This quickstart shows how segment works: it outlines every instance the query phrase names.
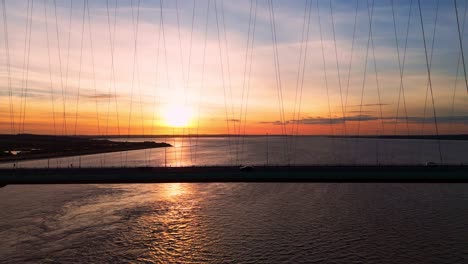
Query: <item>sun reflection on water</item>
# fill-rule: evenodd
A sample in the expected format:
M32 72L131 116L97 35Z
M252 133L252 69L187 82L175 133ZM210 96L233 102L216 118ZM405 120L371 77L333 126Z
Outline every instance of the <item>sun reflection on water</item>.
M188 191L189 186L186 185L182 183L168 183L163 185L164 187L163 192L164 190L164 196L165 196L172 199L176 198L179 196L186 194Z
M152 212L144 216L140 228L148 240L148 260L152 262L171 263L183 262L186 263L197 263L204 262L203 259L196 259L197 252L202 252L206 249L200 244L206 231L200 223L198 214L203 196L197 195L198 191L196 187L192 184L184 183L166 183L154 185L154 191L158 193L159 199L153 203Z

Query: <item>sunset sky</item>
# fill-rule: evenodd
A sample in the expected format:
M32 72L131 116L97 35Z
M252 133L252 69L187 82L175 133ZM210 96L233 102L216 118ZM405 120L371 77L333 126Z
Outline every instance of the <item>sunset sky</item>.
M435 133L431 95L426 96L428 77L418 1L394 0L395 21L392 15L392 1L353 1L335 0L293 1L273 0L276 43L272 41L270 0L245 1L195 0L163 1L161 10L159 1L107 1L59 0L14 1L6 0L0 30L0 133L77 134L109 135L142 134L230 134L245 130L245 134L286 133L313 134L408 134ZM453 1L421 0L421 6L436 111L440 133L468 133L468 95L461 61L459 36ZM465 27L468 1L457 1L461 32ZM465 60L468 60L468 34L462 32ZM399 91L401 83L399 61L404 68L403 76L404 100ZM372 11L372 38L369 39L369 15ZM396 27L400 60L397 51L394 23ZM403 61L406 40L407 45L404 66ZM410 11L409 31L406 39ZM408 118L407 127L404 102Z

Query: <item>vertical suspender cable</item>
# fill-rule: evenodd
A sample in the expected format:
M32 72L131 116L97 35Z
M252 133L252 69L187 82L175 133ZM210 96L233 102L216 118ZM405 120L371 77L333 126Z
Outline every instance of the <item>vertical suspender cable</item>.
M82 61L83 47L84 35L85 23L86 5L86 1L83 1L83 5L82 26L81 32L80 49L79 62L78 81L75 111L75 118L73 135L77 135L78 116L79 106L80 91L81 85L81 81ZM79 166L81 166L81 155L79 158ZM67 65L67 78L66 78L68 81L68 62ZM74 159L73 157L72 157L71 158L72 163Z
M197 161L197 156L199 135L200 119L200 111L202 94L204 83L205 72L206 56L206 50L208 34L208 26L209 18L210 6L211 0L208 0L207 7L206 15L205 30L204 43L202 59L202 68L201 83L200 87L198 103L197 112L197 120L196 133L195 152L195 156L194 160L196 164Z
M159 63L161 36L161 17L159 17L159 23L158 34L156 44L157 42L157 48L155 49L156 53L156 57L155 61L156 61L154 77L155 75L155 91L153 107L153 116L151 124L151 135L153 136L155 135L154 131L156 115L156 111L158 116L160 115L160 98L158 97L159 75ZM152 156L152 149L150 149L149 152L149 158L153 157Z
M458 77L460 68L461 57L461 53L460 51L458 59L457 66L455 81L453 93L452 98L451 114L452 118L451 122L450 122L452 127L453 126L455 121L454 115L455 107L455 100L457 85L458 81ZM464 35L465 27L466 16L468 7L468 1L467 4L466 3L465 8L463 20L462 24L461 33L462 37Z
M394 0L391 1L392 9L392 13L394 29L395 38L398 60L398 65L399 69L400 81L396 112L395 118L394 135L398 134L397 133L397 127L399 119L399 110L401 95L403 95L403 102L405 114L405 118L407 131L408 136L410 132L406 104L405 94L404 89L404 71L406 59L407 48L410 24L412 12L412 6L413 0L410 1L409 14L406 31L406 36L402 62L400 58L399 44L396 26L396 20L394 8Z
M51 95L52 109L53 126L54 130L54 135L57 135L56 128L55 106L54 91L53 87L52 74L51 58L50 49L49 35L48 24L48 20L46 0L44 0L44 8L45 20L44 22L46 31L47 49L48 60L49 74L49 79Z
M27 59L28 49L28 34L30 31L30 17L32 14L30 15L30 9L32 9L31 5L31 1L28 0L26 19L26 28L24 42L23 58L22 71L21 92L20 97L21 95L19 108L20 108L19 114L18 129L18 133L22 133L23 107L23 101L25 101L26 100L25 95L25 78L26 60L30 59L29 58Z
M5 44L6 60L7 76L8 84L9 104L11 132L11 134L15 134L15 121L13 103L13 95L11 83L11 70L9 45L8 34L7 14L5 0L2 0L2 5L4 28L4 38Z
M75 115L74 134L76 137L77 133L78 116L79 104L80 93L81 83L81 77L82 65L83 45L84 36L85 24L86 4L86 1L83 1L83 9L82 22L80 50L79 64L78 79L77 93L76 100Z
M90 44L90 48L92 68L92 72L93 86L95 101L96 115L96 119L97 129L98 135L102 136L101 131L100 120L99 109L99 105L98 100L99 102L96 84L95 63L94 53L94 49L92 37L91 22L91 18L89 4L88 0L85 0L86 2L88 22L88 29Z
M138 32L139 20L140 4L140 0L138 0L137 5L136 26L134 26L134 42L133 59L131 89L130 100L129 115L128 120L127 137L127 141L128 141L131 134L131 118L132 114L133 102L134 87L136 70L137 58L137 54ZM132 13L132 22L135 23L134 20L134 11L133 0L132 1L131 11ZM125 166L128 166L127 161L128 163L128 151L126 151L125 154Z
M283 151L285 162L289 164L289 160L287 148L287 141L286 122L284 113L284 109L282 89L281 73L280 68L277 44L276 31L276 27L274 11L273 0L268 1L269 6L270 24L272 36L273 49L274 57L275 71L277 91L278 101L280 116L280 124L282 128L283 144Z
M62 134L66 135L67 133L66 122L66 118L65 91L66 87L65 87L63 82L62 65L61 50L60 46L59 27L57 15L57 9L56 0L53 0L54 6L54 10L56 29L56 34L59 63L60 77L60 82L62 97L62 115L63 121L62 126Z
M240 125L243 124L243 134L241 148L241 153L244 153L244 149L246 133L246 129L247 117L248 107L249 93L250 95L252 65L253 59L253 53L255 37L256 28L257 12L258 2L259 1L255 0L255 5L254 14L253 25L251 43L250 49L248 73L247 82L247 88L245 104L243 114L244 114L243 119L241 115L240 120ZM244 159L246 158L244 154Z
M458 33L459 37L460 49L462 62L463 66L465 82L466 90L468 94L468 83L466 67L463 49L463 43L462 34L460 28L459 18L457 4L457 0L454 0L454 5L456 16Z
M294 139L292 143L294 151L293 156L293 161L296 162L297 146L297 142L299 134L299 129L301 122L301 114L302 98L304 82L308 50L309 38L310 24L311 14L312 0L309 0L309 8L306 1L306 10L308 10L307 24L305 24L305 16L304 19L304 24L303 29L307 25L307 29L305 35L305 47L303 60L301 65L299 65L297 81L297 85L299 86L299 100L298 110L295 117L293 117L293 129L292 134ZM299 85L299 75L301 71L302 73L301 80ZM296 130L294 133L294 126L296 126ZM301 64L301 62L298 63ZM295 104L296 106L296 101ZM302 66L302 70L301 69Z
M243 80L242 84L241 101L240 110L238 132L237 130L238 135L236 147L236 164L240 164L239 161L239 156L241 149L240 143L239 143L241 139L240 137L242 124L243 113L244 97L246 82L247 62L250 44L250 37L252 18L253 5L253 1L250 1L249 20L248 24L247 39L246 47L245 52L244 63Z
M306 0L305 5L303 18L301 34L301 41L300 46L299 57L297 73L296 78L295 91L294 104L292 121L293 123L291 134L294 135L295 126L296 118L296 109L298 97L299 89L299 81L301 74L303 55L304 44L305 36L305 30L307 18L307 14L309 2L310 1Z
M356 4L354 20L353 29L353 35L352 39L351 48L350 58L348 66L347 83L346 88L345 103L344 112L347 113L348 100L349 90L351 75L353 60L354 49L355 43L357 25L357 21L359 5L359 0L356 0Z
M373 37L372 20L371 21L369 28L370 26L370 34L372 51L373 59L374 70L375 72L376 86L378 97L378 102L380 113L381 127L382 129L380 133L383 134L385 134L384 120L383 115L381 98L379 81L378 74L377 64L376 60L375 51L374 41Z
M30 54L31 42L31 36L32 28L33 14L34 0L32 0L31 3L30 13L29 20L29 29L27 45L27 51L26 68L26 72L25 77L23 80L23 92L24 101L22 105L22 116L21 129L21 133L25 133L25 127L26 111L28 87L29 75Z
M138 58L138 53L135 55L137 56L136 61L136 76L138 91L139 100L140 118L141 132L137 133L143 136L144 139L146 136L145 128L144 115L143 103L142 96L141 87L140 70L140 66ZM144 153L145 165L148 165L148 157L147 149L142 150Z
M361 97L359 107L359 115L357 131L357 140L359 140L360 132L360 128L362 117L362 109L363 105L364 91L366 82L367 74L368 59L369 53L369 49L371 38L371 26L373 18L374 6L374 0L372 0L371 10L370 14L368 11L369 23L369 27L368 38L366 47L365 64L364 69L363 84L362 82ZM367 0L367 10L369 10L369 3Z
M346 122L346 115L343 100L340 70L338 56L336 40L335 25L333 11L332 0L329 0L331 18L332 22L332 29L334 46L335 56L336 66L338 77L338 83L340 95L340 99L342 111L342 116L344 133L345 137L347 135Z
M332 116L331 110L330 99L328 83L327 66L326 68L325 52L323 40L323 36L321 19L320 12L319 1L317 1L317 5L316 6L317 10L318 24L320 36L321 49L322 53L322 61L323 65L324 77L326 92L328 106L329 124L330 128L330 132L332 136L332 151L334 158L334 159L336 163L335 143L334 132Z
M432 61L434 49L435 39L436 32L437 26L438 16L439 4L439 0L437 0L437 5L436 9L434 26L433 31L433 35L431 43L431 51L429 59L429 69L431 69L432 65ZM425 102L424 106L423 119L421 131L421 135L425 134L424 133L425 122L426 116L427 103L427 99L429 94L429 83L427 80L426 85Z
M192 55L193 41L193 35L195 19L196 4L197 0L193 0L193 5L191 23L191 29L189 47L188 65L186 81L184 94L185 94L184 102L184 106L186 106L188 102L188 94L187 90L189 87L190 82L191 66ZM192 143L190 131L190 127L187 123L187 131L189 154L191 162L193 162L192 151Z
M408 19L406 27L406 33L404 46L403 57L401 60L400 55L399 43L396 24L396 19L394 7L394 0L391 1L392 9L392 14L394 30L396 48L397 52L398 67L399 71L400 81L398 95L396 110L394 121L394 134L396 137L397 133L398 124L400 119L399 114L400 107L401 97L403 97L403 105L405 118L404 118L406 125L407 135L409 136L410 132L408 118L404 85L404 71L406 63L406 58L410 28L410 24L412 16L412 12L413 0L410 1ZM390 157L393 159L393 155Z
M308 5L309 7L309 2L310 1L306 0L305 5L302 25L301 36L301 41L300 46L298 66L296 78L295 91L293 110L293 115L291 120L292 124L291 134L292 136L290 144L291 144L293 151L293 162L295 159L295 153L296 155L295 146L295 129L298 122L300 122L299 118L297 117L296 116L296 112L299 90L299 82L301 75L302 72L304 43L305 39L305 30L307 18L307 13L309 10Z
M425 34L423 20L421 7L420 0L418 0L418 5L420 17L421 27L423 39L426 63L430 92L433 106L433 114L435 127L436 131L436 135L438 139L438 145L439 159L441 164L443 163L443 159L442 154L438 127L437 118L434 99L432 85L432 84L429 61L427 53L427 48Z
M121 136L119 112L117 96L117 92L115 76L115 66L114 59L115 43L116 33L117 11L117 4L118 4L117 0L115 2L114 13L113 30L111 30L111 25L109 7L109 0L106 0L106 8L107 20L109 35L110 50L111 60L111 66L109 90L109 95L112 93L112 87L113 89L113 94L115 105L115 111L117 127L117 133L119 137ZM106 122L106 135L109 136L109 129L110 111L110 107L111 95L108 99L107 115ZM123 161L122 152L120 152L120 165L123 166Z
M136 79L138 90L139 102L140 114L141 132L140 132L136 134L141 134L144 138L146 135L145 131L144 118L143 105L141 89L140 72L140 67L138 53L138 47L137 45L137 50L135 54L136 58L135 57L136 63ZM147 149L143 150L144 155L145 165L148 165L148 157ZM135 28L135 23L133 20L133 30L134 34L138 34L137 33L138 28Z
M47 9L46 0L43 1L44 5L44 21L46 33L47 48L48 64L49 72L50 92L51 97L52 115L54 132L54 136L58 135L57 134L56 126L55 107L54 91L52 77L52 70L51 61L50 46L49 35L48 24L48 20ZM47 164L47 168L51 167L50 166L50 162L49 158Z
M97 131L98 135L102 137L103 135L101 129L100 121L99 108L99 102L96 84L95 63L94 53L94 49L92 37L91 22L91 18L89 4L88 0L84 0L86 1L86 8L88 20L88 29L90 44L91 61L92 67L92 72L93 86L95 101L96 117ZM105 155L103 154L104 155L100 155L100 166L103 167L104 163Z
M378 136L384 134L385 134L384 120L383 115L381 98L380 87L379 82L377 65L375 53L375 49L373 35L372 24L372 20L369 22L371 22L369 26L370 28L370 34L372 50L373 60L374 70L375 74L376 86L378 98L378 103L380 112L381 130L380 132L377 132L376 145L376 163L378 166L379 162L378 158L379 154L379 147L378 149L379 140Z
M63 97L64 109L66 109L67 105L67 93L69 72L70 53L71 37L72 22L73 12L73 0L70 0L70 7L69 18L68 31L67 52L66 58L65 79L64 90L65 88L65 93ZM67 130L67 124L66 115L64 112L64 118L65 120L63 124L65 133Z
M224 70L221 45L221 40L219 27L218 14L216 0L214 1L215 15L216 21L219 51L220 60L221 74L222 84L224 96L225 114L226 120L227 134L230 135L230 131L229 118L227 100L226 90L224 74ZM231 157L232 160L232 152L231 140L229 136L228 137L228 142L229 154ZM233 162L231 159L231 163L234 163Z
M163 0L160 0L160 14L162 30L163 41L164 53L165 60L166 74L167 86L169 90L171 86L170 83L169 71L168 66L169 68L168 60L166 43L165 30L164 22L163 9ZM167 164L166 156L167 150L165 147L165 164Z
M432 61L434 50L435 39L437 27L438 18L439 4L440 0L437 0L437 2L435 14L435 18L433 31L431 43L431 50L429 60L429 69L431 69L432 65ZM427 104L429 93L429 81L426 81L426 85L425 96L424 105L423 118L421 128L421 135L424 135L425 131L424 133L426 122L426 116ZM421 158L423 155L423 147L425 143L424 141L421 141L420 148L420 152Z
M277 70L278 74L278 80L281 106L281 110L283 118L283 122L284 140L284 151L287 158L287 160L286 160L289 165L290 161L289 152L289 147L287 143L287 125L284 107L283 91L282 87L281 70L279 57L278 46L277 36L276 23L274 4L274 0L270 0L271 11L272 17L272 21L274 37L274 45L276 53Z
M231 115L230 119L234 119L234 108L232 91L231 76L230 64L229 53L228 43L227 36L225 19L224 8L224 0L221 0L221 17L224 35L224 39L226 55L226 66L228 81L228 85L229 93L231 104ZM235 134L236 128L236 124L235 120L232 120L232 134ZM231 139L231 135L229 135L229 140Z
M344 109L345 114L347 114L349 91L350 86L351 76L354 54L356 36L357 28L357 22L359 7L359 0L356 0L356 4L354 17L353 30L352 42L351 43L350 57L348 65L347 79L346 88L345 102ZM346 119L345 122L347 121Z
M184 91L184 95L186 98L187 94L187 84L185 72L183 54L182 47L182 43L180 29L180 22L179 13L178 0L175 0L176 19L177 25L178 37L179 47L180 63L181 67L182 83ZM181 143L179 156L183 155L184 139L184 132L185 128L183 128L182 131L181 140L180 138ZM174 149L174 153L177 164L178 162L177 156L178 152L177 149ZM175 128L173 128L174 144L175 142ZM185 107L185 103L184 101L184 105Z

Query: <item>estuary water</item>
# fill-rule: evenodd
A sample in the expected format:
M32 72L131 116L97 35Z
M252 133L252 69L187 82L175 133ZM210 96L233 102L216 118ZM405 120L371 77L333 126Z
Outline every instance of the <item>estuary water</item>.
M439 144L443 163L450 164L468 164L468 141L454 140L436 140L351 138L339 138L304 136L297 137L265 136L239 138L231 137L200 137L184 138L180 137L160 138L123 138L111 140L126 141L150 141L171 143L173 147L120 152L60 158L26 161L19 162L16 166L23 167L112 167L125 166L129 167L142 166L173 166L242 165L295 165L325 165L348 164L368 165L381 164L424 164L428 162L440 163ZM0 167L13 167L13 163L0 164Z
M282 183L207 183L201 184L169 183L171 184L70 185L7 186L0 189L0 207L2 214L0 221L0 263L468 263L468 184L418 184Z
M7 186L0 189L0 263L468 263L468 184L332 183L169 183L161 184L70 185L39 185ZM157 165L179 166L190 164L235 164L237 159L246 164L282 164L286 162L297 164L313 164L360 163L364 164L387 163L405 164L439 160L437 141L359 139L337 139L310 137L298 138L297 149L285 155L285 146L281 138L252 137L245 139L244 148L249 151L235 151L235 145L224 138L200 138L196 155L189 152L188 139L170 138L175 148L146 150L68 158L21 162L19 166L64 166L81 161L82 166L119 166L126 157L128 166ZM466 141L442 141L440 145L445 163L468 163L468 146Z

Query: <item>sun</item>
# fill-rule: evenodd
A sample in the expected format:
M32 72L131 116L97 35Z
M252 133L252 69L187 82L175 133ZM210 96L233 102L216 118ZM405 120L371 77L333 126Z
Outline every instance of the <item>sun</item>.
M163 110L163 122L167 125L171 127L184 127L188 126L191 118L191 110L186 106L182 104L168 104Z

